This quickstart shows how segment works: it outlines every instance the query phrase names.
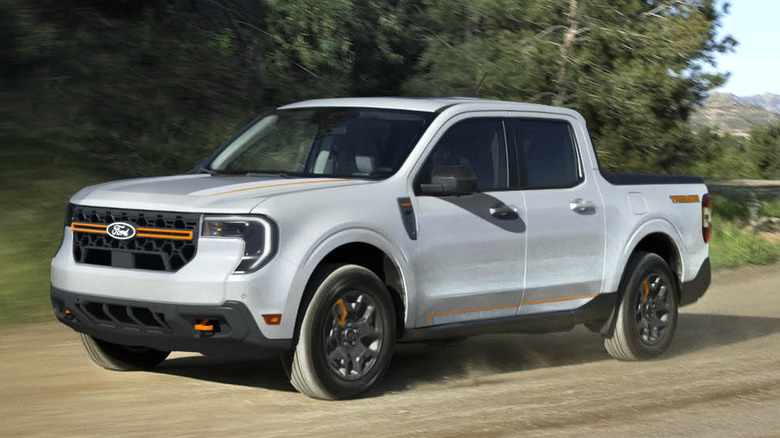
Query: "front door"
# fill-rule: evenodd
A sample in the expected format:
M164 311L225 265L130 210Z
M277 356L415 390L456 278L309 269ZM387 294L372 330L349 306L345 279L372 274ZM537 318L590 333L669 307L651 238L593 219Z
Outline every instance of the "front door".
M419 327L495 318L514 315L522 294L525 257L526 232L523 192L516 189L517 180L509 175L516 175L516 159L507 148L503 118L482 117L453 120L443 131L418 174L415 185L430 182L430 173L434 167L449 165L466 165L477 175L477 193L466 196L428 196L417 193L415 199L418 224L418 254L414 264L420 299L416 323Z

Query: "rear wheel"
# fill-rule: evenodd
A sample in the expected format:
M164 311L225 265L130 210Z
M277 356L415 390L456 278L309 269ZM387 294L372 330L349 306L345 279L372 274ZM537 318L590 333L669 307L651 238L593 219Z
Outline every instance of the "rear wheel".
M146 347L130 346L121 345L108 342L97 339L85 334L80 334L81 342L90 359L98 365L106 369L117 371L130 371L149 370L154 368L164 361L170 353L169 351L161 351Z
M629 274L621 288L621 299L614 328L604 339L605 348L611 356L623 360L637 360L653 358L662 354L670 345L676 328L678 315L678 296L677 283L667 263L659 256L652 253L640 252L633 255L628 264Z
M329 265L319 269L315 274L314 294L304 314L297 343L290 366L291 383L298 391L314 398L327 399L339 399L357 396L370 389L380 380L389 366L395 342L395 322L394 307L386 287L378 277L368 269L355 265Z

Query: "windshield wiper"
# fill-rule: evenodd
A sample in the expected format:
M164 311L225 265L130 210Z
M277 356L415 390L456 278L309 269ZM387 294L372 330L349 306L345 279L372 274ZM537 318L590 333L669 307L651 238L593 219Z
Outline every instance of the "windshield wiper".
M244 175L250 177L256 177L273 176L288 179L299 177L299 176L286 172L270 172L249 172Z

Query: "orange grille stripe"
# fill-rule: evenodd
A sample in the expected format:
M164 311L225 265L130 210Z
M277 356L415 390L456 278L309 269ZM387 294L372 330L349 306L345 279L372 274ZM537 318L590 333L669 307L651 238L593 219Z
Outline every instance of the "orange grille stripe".
M586 296L581 296L562 298L547 300L528 302L490 307L470 309L438 313L428 315L429 324L432 324L432 319L434 316L438 316L455 314L479 311L492 310L510 307L515 307L527 305L541 304L548 303L565 301L589 298L593 298L598 295L584 295Z
M107 234L106 230L104 229L100 230L96 229L84 229L80 228L72 227L73 231L91 233L103 234Z
M138 233L137 236L140 237L159 238L179 240L192 240L192 235L188 236L180 236L170 235L156 234Z
M103 234L107 234L106 227L107 229L107 225L95 224L83 223L71 222L71 227L73 231L92 233Z
M136 231L158 232L168 233L173 234L180 234L187 235L191 237L192 235L192 231L184 230L176 230L166 229L150 228L138 227Z
M136 229L137 233L136 236L139 237L158 238L180 240L193 240L193 231L181 230L174 230L140 227ZM74 222L70 224L73 231L103 234L107 234L106 229L109 225L82 223Z
M71 225L73 227L87 227L103 229L105 230L107 227L107 225L98 224L82 223L73 222Z
M274 184L262 186L251 187L245 188L222 192L210 195L211 196L216 196L234 193L240 192L260 189L277 187L294 185L309 184L331 182L336 182L351 181L354 179L328 179L326 180L303 181L295 182Z

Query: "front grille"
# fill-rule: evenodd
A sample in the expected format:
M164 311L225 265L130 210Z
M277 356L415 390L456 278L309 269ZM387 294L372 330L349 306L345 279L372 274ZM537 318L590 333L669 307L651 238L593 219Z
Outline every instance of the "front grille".
M163 313L157 312L145 307L130 306L95 302L84 302L77 305L81 311L87 315L98 324L122 329L139 330L152 332L167 333L171 332L171 328L166 321Z
M95 265L174 272L179 270L194 258L197 246L199 214L185 213L160 212L81 206L72 206L71 227L74 234L73 255L76 262ZM126 240L115 239L106 232L106 227L115 222L124 222L133 225L137 230L136 237Z

